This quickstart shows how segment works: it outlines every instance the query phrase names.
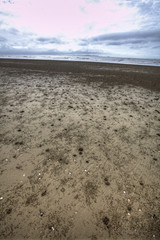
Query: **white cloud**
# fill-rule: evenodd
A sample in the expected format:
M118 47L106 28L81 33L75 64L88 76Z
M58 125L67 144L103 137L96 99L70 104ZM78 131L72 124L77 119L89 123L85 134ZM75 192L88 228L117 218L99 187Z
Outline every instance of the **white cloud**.
M144 29L149 32L150 31L156 29L160 26L159 19L159 10L160 4L159 0L78 0L16 0L9 2L6 0L0 0L0 42L1 50L4 46L10 49L13 47L19 49L41 49L43 50L56 49L60 51L75 51L86 50L91 51L93 50L111 52L127 51L124 45L125 41L119 40L119 35L117 35L117 39L103 46L97 43L96 50L93 46L93 42L88 42L84 47L81 40L82 39L92 39L95 37L103 35L129 32L130 33L139 30L143 31ZM134 39L134 44L144 51L144 49L139 40ZM152 51L152 48L156 48L155 43L154 45L151 40L148 46ZM133 46L129 45L129 40L127 48L131 48L131 52L134 52ZM122 49L117 49L119 44Z
M38 1L40 0L29 1L25 0L21 1L19 0L15 0L15 4L4 4L3 8L13 13L18 17L12 19L12 24L19 29L24 30L32 31L37 34L50 36L51 35L63 35L70 38L74 38L83 37L87 34L85 30L87 25L94 24L94 29L90 30L88 34L93 34L102 33L105 31L120 31L120 25L123 31L127 30L131 28L131 26L134 30L137 26L133 20L132 22L133 17L136 14L135 9L129 8L125 6L120 6L116 4L116 1L106 0L101 1L96 3L93 1L89 3L84 0L57 0L59 1L52 0Z

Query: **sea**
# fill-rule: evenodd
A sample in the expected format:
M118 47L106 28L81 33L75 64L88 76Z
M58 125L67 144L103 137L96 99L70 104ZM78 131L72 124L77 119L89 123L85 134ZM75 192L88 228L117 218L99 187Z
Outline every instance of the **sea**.
M78 55L70 55L72 54L66 55L57 55L59 54L53 55L5 55L7 54L3 55L0 54L0 59L6 58L9 59L23 59L42 60L47 60L72 61L92 62L94 62L111 63L122 64L143 65L148 66L160 66L160 59L151 59L133 58L117 57L113 57L101 55Z

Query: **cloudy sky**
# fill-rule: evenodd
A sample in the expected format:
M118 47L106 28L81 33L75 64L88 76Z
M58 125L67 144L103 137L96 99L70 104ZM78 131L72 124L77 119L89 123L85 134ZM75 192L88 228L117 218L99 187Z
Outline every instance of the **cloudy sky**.
M160 58L160 0L0 0L0 54L32 54L30 53L39 54L72 53L91 53L95 54L99 53L108 56L136 57L145 58Z

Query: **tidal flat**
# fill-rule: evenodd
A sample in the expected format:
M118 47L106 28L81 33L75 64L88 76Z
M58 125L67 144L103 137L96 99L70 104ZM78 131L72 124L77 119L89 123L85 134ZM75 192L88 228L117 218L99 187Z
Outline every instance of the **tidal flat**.
M9 239L20 240L24 239L87 240L141 240L160 239L160 98L160 67L139 66L115 64L57 61L23 60L0 59L0 68L0 170L0 239Z

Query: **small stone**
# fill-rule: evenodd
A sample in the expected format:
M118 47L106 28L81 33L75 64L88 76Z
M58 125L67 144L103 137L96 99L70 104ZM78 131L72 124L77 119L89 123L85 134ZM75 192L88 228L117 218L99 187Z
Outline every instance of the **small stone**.
M6 161L8 161L7 157L5 160Z
M71 175L73 173L70 172L67 174Z
M6 210L7 215L8 214L11 214L12 210L12 208L10 208Z
M40 212L40 216L43 216L43 212Z
M3 200L3 197L0 197L0 200Z
M83 148L81 148L83 147L79 148L79 152L83 152Z
M131 211L133 209L129 206L127 207L128 211Z
M110 184L109 179L108 181L108 177L105 177L104 181L105 183L105 185L109 186Z
M65 192L65 188L63 188L62 187L61 192Z
M152 217L153 219L157 219L157 217L154 213Z
M140 212L143 210L139 209L139 213Z
M86 168L84 171L87 172Z
M26 176L24 172L23 177L25 177Z
M77 212L76 210L75 214L79 213Z
M140 181L140 185L143 186L144 185L142 181Z
M130 201L132 200L128 199L128 203L130 203Z
M47 193L46 189L45 191L42 192L41 196L45 196Z
M39 173L38 175L40 176L42 174Z
M128 217L129 216L132 214L128 213Z
M153 235L153 238L155 238L155 235Z
M54 231L55 231L55 228L53 227L50 228Z
M104 217L102 220L105 225L108 226L110 221L108 217Z
M126 192L127 191L123 191L124 195Z

